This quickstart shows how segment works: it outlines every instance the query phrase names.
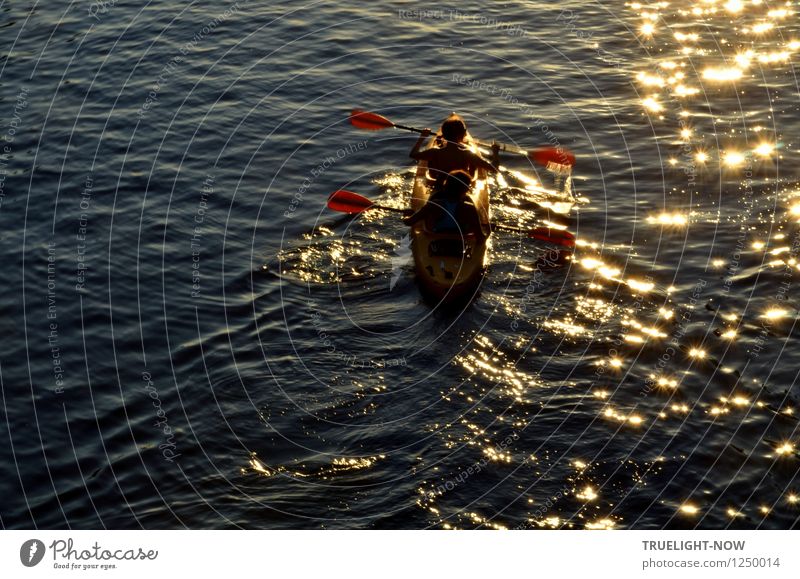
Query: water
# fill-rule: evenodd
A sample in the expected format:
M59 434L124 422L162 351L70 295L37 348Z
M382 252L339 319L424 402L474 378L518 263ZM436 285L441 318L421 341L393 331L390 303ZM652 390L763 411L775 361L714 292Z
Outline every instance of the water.
M794 66L800 38L795 2L550 3L526 2L442 4L426 14L404 2L240 2L236 4L145 3L2 3L0 106L4 149L0 217L6 281L0 310L3 419L0 525L7 528L791 528L799 521L797 353L794 348L798 236L798 86ZM463 114L475 136L533 147L560 143L576 153L574 188L581 201L550 208L567 213L580 243L571 261L549 264L548 245L509 234L495 235L490 271L475 302L455 314L421 300L397 215L374 211L354 220L325 209L327 194L342 187L402 208L411 189L409 132L359 132L346 119L354 106L376 111L402 124L433 127L453 109ZM537 195L525 185L550 175L521 158L506 157L494 215L508 223L535 226L543 208L563 200Z

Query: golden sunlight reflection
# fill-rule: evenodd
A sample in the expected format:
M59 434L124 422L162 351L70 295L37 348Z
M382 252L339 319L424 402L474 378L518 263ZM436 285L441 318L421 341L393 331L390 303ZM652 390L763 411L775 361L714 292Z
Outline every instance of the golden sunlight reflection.
M603 409L602 414L605 418L622 423L626 423L635 426L639 426L644 423L644 418L637 414L632 414L626 415L618 411L612 406L608 405Z
M741 79L743 75L742 69L737 67L708 67L703 72L703 78L706 80L720 82L729 82Z
M647 220L650 223L655 223L670 226L682 226L686 225L688 221L686 216L679 213L662 213L658 215L648 217Z
M727 515L732 518L745 517L745 516L742 512L737 509L736 509L729 507L726 511Z
M745 155L740 152L731 150L724 153L723 162L725 166L733 168L743 165L746 161Z
M680 508L681 512L688 515L696 515L701 511L698 507L690 503L684 503Z
M272 476L274 472L265 465L258 460L255 456L251 456L249 463L252 469L256 472L264 476Z
M762 317L770 321L779 320L789 315L789 311L779 308L772 308L766 311Z
M615 523L613 520L606 518L591 522L587 522L585 528L588 530L609 530L615 528Z
M576 494L576 498L588 502L595 501L598 497L598 495L594 489L590 486L586 486L586 487Z
M642 105L648 110L654 112L659 112L663 111L664 107L658 100L657 96L651 96L642 100Z
M773 155L775 148L773 144L767 143L761 143L753 150L757 155L763 157L769 157Z
M750 33L754 35L761 35L771 30L775 27L775 23L765 21L757 23L750 28L745 28L742 30L746 33Z
M651 373L650 378L655 381L657 385L663 388L675 389L678 385L678 381L676 379L669 377L652 375Z
M729 12L735 14L741 12L744 8L744 2L741 0L728 0L725 5L725 9Z
M697 348L691 348L688 353L690 357L698 359L702 359L706 358L707 354L705 350Z

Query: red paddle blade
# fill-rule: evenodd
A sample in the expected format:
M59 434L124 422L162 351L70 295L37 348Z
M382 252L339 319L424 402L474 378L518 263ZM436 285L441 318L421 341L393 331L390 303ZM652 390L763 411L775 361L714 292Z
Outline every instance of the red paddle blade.
M528 151L528 158L538 164L546 166L549 163L554 163L560 165L574 166L576 160L574 154L565 149L559 147L557 148L547 148Z
M380 130L394 127L394 123L382 116L374 113L368 112L358 109L354 109L350 115L350 120L351 124L358 128L366 130Z
M331 194L328 199L327 204L328 208L335 211L352 214L360 213L372 207L373 202L366 198L356 193L344 190L338 190Z
M540 227L529 231L527 236L530 238L553 243L568 248L574 248L576 244L575 236L568 231L544 227Z

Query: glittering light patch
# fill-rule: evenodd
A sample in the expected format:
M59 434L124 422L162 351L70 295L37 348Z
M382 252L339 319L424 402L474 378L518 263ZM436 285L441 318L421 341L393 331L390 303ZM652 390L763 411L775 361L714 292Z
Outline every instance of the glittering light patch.
M732 82L741 79L743 75L742 69L737 67L726 67L720 68L708 67L703 72L703 78L710 81L723 82Z
M700 91L700 89L694 87L690 87L683 84L679 84L675 86L674 92L676 96L683 97L697 95Z
M256 472L263 476L271 477L274 473L273 471L253 456L250 460L249 463L252 469Z
M610 530L615 527L615 523L613 520L606 518L591 522L587 522L585 528L588 530Z
M570 319L568 318L564 320L557 320L549 319L544 322L544 327L550 330L554 333L575 337L580 336L589 336L592 334L583 326L575 323Z
M728 0L724 6L727 11L731 13L736 14L740 12L744 9L744 2L741 0Z
M659 112L663 111L664 107L658 100L656 96L652 96L642 100L642 105L648 110L652 112Z
M753 150L757 155L763 157L769 157L773 154L775 149L774 145L767 143L761 143Z
M737 509L731 508L726 509L726 513L729 517L734 518L735 518L743 517L746 516Z
M789 312L783 309L777 308L772 308L766 312L762 317L769 320L778 320L785 317L789 315Z
M699 513L700 509L696 506L692 504L688 503L684 503L680 508L681 512L688 515L695 515Z
M746 51L738 54L734 57L734 61L741 69L745 69L750 67L752 63L752 60L755 54L751 49Z
M749 400L745 397L741 396L735 396L735 397L731 399L731 403L737 406L746 406L749 404Z
M767 17L774 19L780 19L788 17L789 15L794 13L792 11L785 8L781 8L779 9L772 9L767 13Z
M576 309L578 313L593 321L602 322L606 322L612 319L617 313L616 308L611 304L599 298L588 298L581 296L576 298Z
M587 486L579 492L576 496L578 499L589 502L596 500L598 497L598 495L594 489L590 486Z
M698 41L700 37L697 33L690 33L674 32L674 36L678 41L685 42L694 42Z
M772 30L775 26L774 22L770 22L764 21L766 22L761 22L756 24L749 29L752 34L760 35ZM747 31L747 29L744 30Z
M689 222L685 215L678 213L662 213L655 216L651 216L647 218L647 222L670 226L684 226Z
M651 75L643 72L639 72L637 76L637 80L642 84L646 86L654 86L663 87L665 84L664 80L659 76Z
M659 376L651 375L651 379L655 381L657 385L663 388L667 388L674 389L678 387L678 382L676 379L664 376Z
M767 54L763 54L758 57L759 62L767 64L788 62L791 57L791 53L787 51L778 51L776 52L772 52Z
M724 165L730 168L734 168L743 165L746 161L745 155L740 152L736 151L728 151L724 154L723 161Z

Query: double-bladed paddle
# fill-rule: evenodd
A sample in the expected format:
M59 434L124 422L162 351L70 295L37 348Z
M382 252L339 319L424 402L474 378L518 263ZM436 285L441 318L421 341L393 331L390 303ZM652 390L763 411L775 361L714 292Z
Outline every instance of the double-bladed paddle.
M359 194L345 190L337 190L328 197L327 207L335 211L351 214L358 214L371 209L376 209L409 215L412 210L379 205ZM569 248L574 248L576 243L574 235L568 231L558 228L542 226L531 229L526 229L494 223L491 224L492 230L499 230L515 232L524 234L529 238L552 243Z
M570 166L575 165L575 155L563 147L550 147L527 150L511 145L499 144L500 151L524 155L537 164L545 166L549 163ZM350 121L353 126L365 130L380 130L392 128L418 133L423 133L422 129L397 124L378 114L354 108L350 115ZM491 148L491 144L475 141L479 145Z

